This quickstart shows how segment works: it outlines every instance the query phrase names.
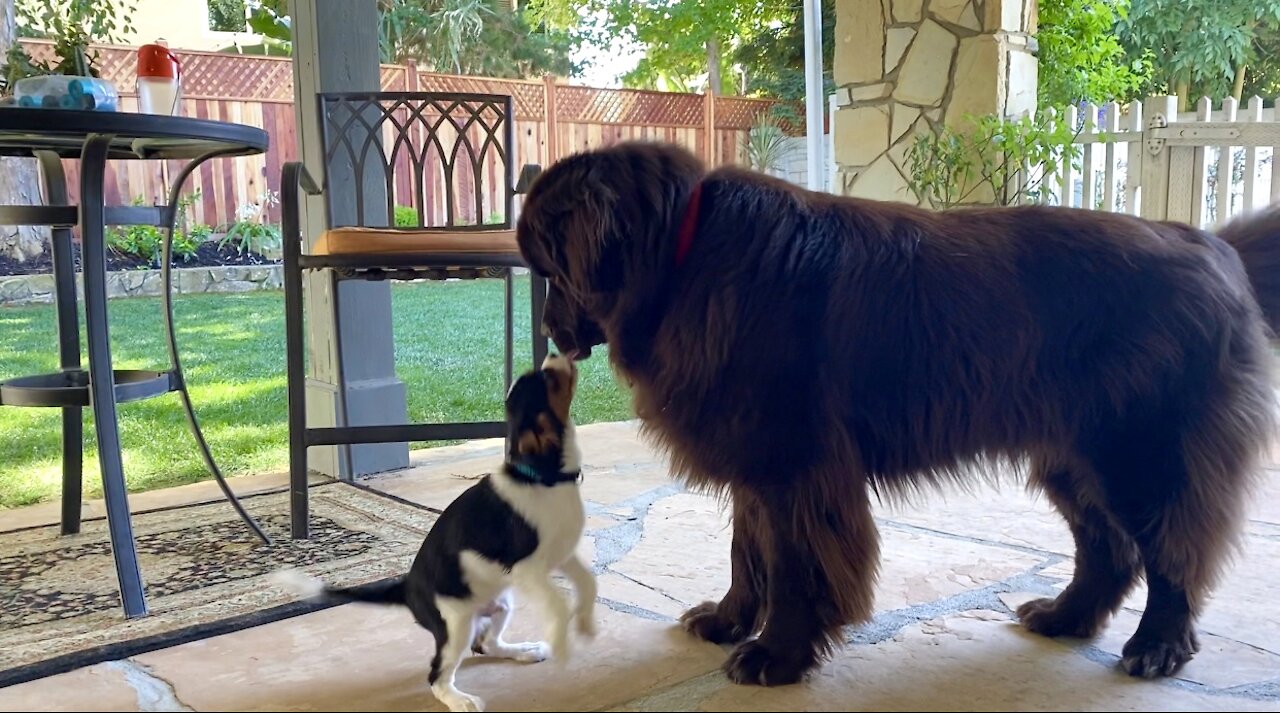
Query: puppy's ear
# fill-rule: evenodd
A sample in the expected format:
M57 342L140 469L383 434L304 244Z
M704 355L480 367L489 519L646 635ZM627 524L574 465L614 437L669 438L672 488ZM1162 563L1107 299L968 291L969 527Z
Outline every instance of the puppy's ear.
M518 437L516 447L517 453L524 456L539 456L551 454L560 446L560 438L549 415L545 412L539 414L534 424L531 428L521 431Z

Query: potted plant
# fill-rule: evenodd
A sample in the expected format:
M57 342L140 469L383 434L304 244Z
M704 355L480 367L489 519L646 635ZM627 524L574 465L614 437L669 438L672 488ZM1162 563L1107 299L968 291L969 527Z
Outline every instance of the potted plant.
M2 73L4 95L14 95L20 105L33 106L114 110L118 95L114 86L101 78L96 64L98 56L89 49L93 42L118 42L121 33L132 31L130 18L135 7L130 3L95 0L17 0L15 8L20 36L52 39L54 63L41 62L32 58L20 44L16 43L6 53L6 64Z

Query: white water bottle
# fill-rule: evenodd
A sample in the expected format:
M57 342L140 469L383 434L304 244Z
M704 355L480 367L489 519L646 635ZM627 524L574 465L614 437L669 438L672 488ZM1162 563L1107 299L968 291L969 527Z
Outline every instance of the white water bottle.
M178 115L181 98L181 62L162 39L157 42L140 47L138 51L137 70L137 91L140 111L144 113L168 115Z

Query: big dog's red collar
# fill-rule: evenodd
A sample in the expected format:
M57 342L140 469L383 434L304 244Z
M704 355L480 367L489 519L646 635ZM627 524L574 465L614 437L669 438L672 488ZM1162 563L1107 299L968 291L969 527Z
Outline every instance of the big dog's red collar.
M693 188L681 222L677 238L675 260L676 267L680 267L684 263L691 248L696 231L698 222L702 185L700 181Z

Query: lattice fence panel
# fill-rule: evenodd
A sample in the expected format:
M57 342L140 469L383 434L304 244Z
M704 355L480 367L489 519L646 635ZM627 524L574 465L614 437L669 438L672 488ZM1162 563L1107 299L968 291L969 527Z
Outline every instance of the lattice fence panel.
M254 56L177 50L182 66L182 88L184 97L230 100L248 100L293 102L292 61L288 58ZM120 93L130 95L135 93L136 71L136 48L95 45L90 51L97 54L97 66L102 78L112 82ZM40 40L22 40L23 44L34 59L51 63L54 59L52 43Z
M557 86L557 121L614 124L642 124L660 126L701 127L705 119L705 104L702 95L665 93L634 90L617 90L570 86Z
M508 95L513 96L513 109L516 119L539 121L545 118L545 102L544 85L539 82L435 74L422 72L418 78L420 91L457 92Z
M716 101L715 114L715 127L719 129L750 129L761 114L767 113L777 102L765 100L735 97L718 97Z
M380 86L383 91L409 91L407 68L400 65L381 65L380 70Z
M183 82L184 95L195 97L212 97L244 99L293 102L292 64L289 58L254 57L226 54L202 53L182 53L181 57L185 74Z
M718 97L716 103L715 128L729 130L750 130L758 118L776 106L785 104L777 100L736 97ZM793 122L783 119L781 123L785 131L790 135L801 136L805 134L805 127L803 122L804 106L793 102L792 107L796 116L802 119L798 122Z

